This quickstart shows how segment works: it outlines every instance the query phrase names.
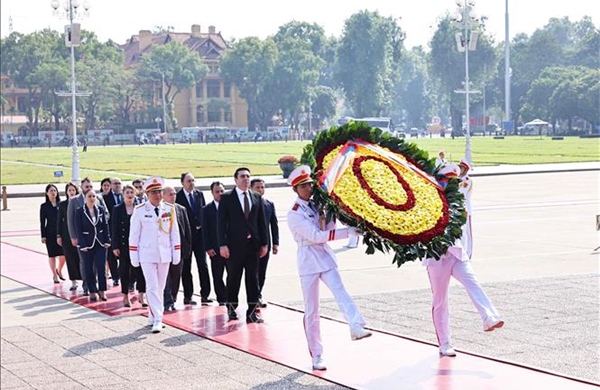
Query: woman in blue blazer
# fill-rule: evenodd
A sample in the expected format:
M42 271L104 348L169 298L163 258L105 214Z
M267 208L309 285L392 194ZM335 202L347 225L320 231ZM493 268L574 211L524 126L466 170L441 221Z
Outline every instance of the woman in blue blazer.
M106 211L104 207L100 205L96 205L96 194L94 190L90 190L85 195L85 203L82 207L77 209L75 221L78 234L78 246L81 252L84 263L85 276L90 294L90 301L97 301L98 295L103 302L107 300L105 293L107 286L106 276L104 271L106 266L107 250L110 246L110 237L109 228ZM98 273L98 285L96 282L94 275L94 266Z

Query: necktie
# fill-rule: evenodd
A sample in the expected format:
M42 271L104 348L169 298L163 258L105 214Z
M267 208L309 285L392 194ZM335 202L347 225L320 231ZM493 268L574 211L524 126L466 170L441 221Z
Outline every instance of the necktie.
M244 198L244 214L246 219L248 219L250 212L250 208L247 192L243 192Z
M191 192L188 196L190 205L192 210L195 211L195 205L193 195Z
M121 195L122 194L116 194L116 205L118 205L122 202Z
M158 207L155 207L154 209L156 216L159 216L159 211Z

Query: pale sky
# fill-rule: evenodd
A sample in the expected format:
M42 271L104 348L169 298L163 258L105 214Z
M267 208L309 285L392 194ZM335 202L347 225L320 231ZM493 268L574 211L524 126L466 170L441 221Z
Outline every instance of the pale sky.
M277 32L279 26L293 20L317 23L325 29L326 35L341 36L345 20L360 10L379 11L380 15L397 18L406 35L405 45L409 48L416 45L426 46L436 27L438 18L447 12L454 13L458 10L454 0L419 0L415 1L389 0L302 0L298 1L282 0L257 0L251 1L229 0L204 1L192 0L173 0L169 1L147 0L87 0L91 7L89 16L79 20L83 29L94 31L102 41L112 39L118 43L123 43L131 36L143 29L151 30L156 26L173 26L177 32L189 32L192 24L200 24L202 31L208 31L208 26L213 24L225 39L257 36L262 39ZM595 0L509 0L510 36L523 32L529 34L545 25L550 18L568 16L572 22L587 14L598 27L600 20L600 7L591 5ZM1 36L5 38L10 32L9 18L12 18L13 31L28 33L48 27L62 31L67 20L53 15L49 0L2 0L0 4L0 18ZM478 0L475 5L475 11L478 15L487 17L486 27L499 43L504 40L505 0ZM62 4L67 0L59 0Z

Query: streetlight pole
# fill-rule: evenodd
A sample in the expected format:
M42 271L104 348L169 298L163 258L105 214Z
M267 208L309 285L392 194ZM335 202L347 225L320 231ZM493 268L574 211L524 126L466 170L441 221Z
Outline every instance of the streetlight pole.
M480 24L472 12L475 3L474 0L455 0L459 8L459 13L454 20L459 27L461 31L456 34L456 40L459 52L465 51L465 73L464 90L454 92L465 94L466 116L466 130L465 139L466 143L465 150L465 159L472 164L471 138L470 127L470 93L479 93L479 91L471 91L469 77L469 51L474 51L476 48L478 33L472 30Z
M504 129L506 133L511 127L510 122L511 118L510 105L511 95L510 80L511 76L510 67L509 35L509 21L508 0L505 0L505 42L504 46L505 56L505 116L504 123L505 121Z
M76 101L76 96L89 96L89 93L77 93L76 86L75 59L75 46L78 46L80 42L80 25L74 23L74 19L78 11L80 4L78 0L67 0L64 5L66 18L70 21L65 30L65 43L70 46L71 68L71 92L70 90L72 109L71 115L72 123L72 181L78 185L80 182L80 164L77 140L77 124ZM51 5L56 15L60 15L58 9L60 5L60 0L52 0ZM84 12L88 13L89 7L87 1L83 1ZM67 96L66 92L58 92L58 96Z

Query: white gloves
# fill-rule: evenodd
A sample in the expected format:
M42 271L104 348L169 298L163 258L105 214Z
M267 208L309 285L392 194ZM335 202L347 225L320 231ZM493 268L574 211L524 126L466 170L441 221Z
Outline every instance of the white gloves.
M131 260L131 264L133 267L137 267L136 268L140 266L140 265L139 261L132 259Z
M349 227L348 230L348 235L351 237L358 237L363 235L362 231L355 227Z

